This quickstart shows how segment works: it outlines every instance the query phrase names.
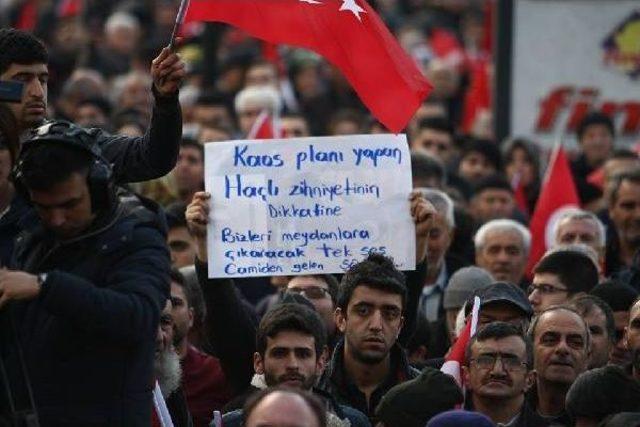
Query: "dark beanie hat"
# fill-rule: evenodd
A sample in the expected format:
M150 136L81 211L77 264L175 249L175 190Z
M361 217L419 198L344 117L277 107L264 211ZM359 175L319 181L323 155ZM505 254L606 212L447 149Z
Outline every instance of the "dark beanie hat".
M495 427L495 425L490 418L485 415L480 413L461 410L454 410L442 413L433 418L427 423L426 427Z
M463 401L463 396L460 389L452 377L436 369L427 366L418 377L395 386L388 391L381 400L376 409L376 417L387 426L422 427L434 416L444 411L450 410Z
M583 417L600 421L609 415L620 412L631 411L640 411L640 383L628 376L621 367L612 365L590 370L580 375L571 386L566 397L566 410L574 417Z

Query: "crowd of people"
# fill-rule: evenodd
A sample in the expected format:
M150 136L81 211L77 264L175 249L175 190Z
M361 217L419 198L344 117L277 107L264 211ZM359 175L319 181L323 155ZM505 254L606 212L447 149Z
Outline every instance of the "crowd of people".
M207 234L212 196L204 191L204 144L250 137L264 111L276 119L282 138L386 132L369 114L340 74L323 59L305 50L263 44L226 25L188 24L176 49L166 49L179 3L173 0L92 2L94 1L0 1L0 80L23 83L21 100L0 100L0 425L85 426L422 426L637 426L640 420L640 160L636 152L617 146L613 120L600 112L587 113L577 129L578 150L570 163L582 207L564 210L551 231L552 245L531 270L527 271L532 238L528 225L542 186L546 152L536 141L520 138L495 141L488 92L492 66L489 15L495 2L475 0L380 0L371 2L435 87L407 125L413 183L407 204L415 225L416 270L399 271L390 257L373 252L343 273L227 279L209 279ZM460 382L440 369L470 320L475 296L480 300L477 332L466 345Z

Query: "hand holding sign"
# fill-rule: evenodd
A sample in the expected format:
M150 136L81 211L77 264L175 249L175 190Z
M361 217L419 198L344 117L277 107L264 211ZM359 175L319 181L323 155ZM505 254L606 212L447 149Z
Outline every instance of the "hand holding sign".
M207 260L207 228L209 213L209 204L210 194L205 192L196 192L191 203L187 206L185 214L188 230L193 237L196 243L196 255L199 260L206 262Z
M411 214L415 224L416 238L416 263L424 262L427 252L427 242L429 234L433 224L433 218L436 212L435 208L429 201L422 197L420 191L413 191L410 196L411 208Z

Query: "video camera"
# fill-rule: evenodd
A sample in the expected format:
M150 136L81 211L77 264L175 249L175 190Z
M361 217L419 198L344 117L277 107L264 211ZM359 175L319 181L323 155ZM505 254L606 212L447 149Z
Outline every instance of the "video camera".
M24 88L24 83L15 81L6 81L0 80L0 102L17 103L21 102Z

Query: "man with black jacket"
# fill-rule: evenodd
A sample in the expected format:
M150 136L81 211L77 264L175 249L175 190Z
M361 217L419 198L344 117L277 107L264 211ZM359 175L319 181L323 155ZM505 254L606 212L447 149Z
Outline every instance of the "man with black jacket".
M151 66L154 100L153 112L149 128L143 137L136 138L109 135L99 129L89 130L96 144L100 148L105 159L112 164L114 181L119 184L149 180L163 176L172 170L176 163L182 131L181 111L178 101L178 88L185 74L184 64L176 54L165 48L153 62ZM45 45L29 32L6 28L0 30L0 80L12 80L24 83L22 102L6 104L16 118L19 130L27 138L31 129L45 123L47 106L48 54ZM0 220L0 227L3 231L0 258L0 265L8 265L13 247L11 242L24 226L21 221L30 207L17 197L14 197L9 210Z
M151 202L114 190L110 165L101 155L92 135L80 128L65 122L51 122L37 129L33 138L25 142L14 173L17 188L35 207L33 219L17 240L12 270L0 270L1 359L8 399L0 398L0 414L15 418L20 411L36 412L41 425L94 426L113 425L144 426L151 420L151 400L155 339L161 310L169 296L169 255L166 245L166 223L158 207Z

